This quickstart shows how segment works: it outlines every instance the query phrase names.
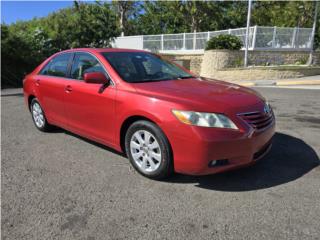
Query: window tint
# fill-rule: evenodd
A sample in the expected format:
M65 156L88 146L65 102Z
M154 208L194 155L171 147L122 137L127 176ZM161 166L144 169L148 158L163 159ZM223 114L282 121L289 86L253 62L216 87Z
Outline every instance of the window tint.
M68 66L69 61L72 54L71 53L67 53L65 54L61 54L55 57L41 70L40 74L43 75L57 76L61 77L65 77L67 76Z
M189 78L194 77L183 70L170 62L160 58L152 54L141 52L104 52L103 55L106 59L120 76L123 79L128 82L141 82L160 81L176 79Z
M84 76L85 73L94 72L100 72L105 73L105 72L99 61L94 57L89 54L83 53L77 53L74 60L71 71L71 78L76 79L83 80Z

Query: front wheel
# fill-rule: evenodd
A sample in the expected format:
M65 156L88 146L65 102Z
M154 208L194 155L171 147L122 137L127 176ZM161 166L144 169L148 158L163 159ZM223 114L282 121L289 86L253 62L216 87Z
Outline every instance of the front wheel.
M150 122L146 121L137 121L131 125L126 133L125 142L126 151L131 163L136 170L141 174L149 178L156 179L162 179L168 177L173 171L173 164L171 150L168 140L160 128L156 125Z

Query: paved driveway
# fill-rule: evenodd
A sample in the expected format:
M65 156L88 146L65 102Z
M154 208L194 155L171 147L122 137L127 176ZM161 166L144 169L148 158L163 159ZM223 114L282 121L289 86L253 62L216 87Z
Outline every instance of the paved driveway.
M48 134L36 130L26 109L21 95L2 96L2 143L2 180L2 239L81 239L85 240L116 239L288 239L320 239L320 169L319 165L320 143L320 90L308 90L261 88L259 90L269 98L276 114L278 124L272 152L255 166L237 171L204 177L195 177L178 175L165 182L152 181L137 174L130 166L128 160L110 149L61 130Z

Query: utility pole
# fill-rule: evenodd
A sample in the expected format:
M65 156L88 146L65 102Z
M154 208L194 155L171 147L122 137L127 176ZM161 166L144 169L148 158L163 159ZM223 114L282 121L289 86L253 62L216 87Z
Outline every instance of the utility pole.
M251 10L252 0L248 0L248 6L247 23L246 31L245 44L245 52L244 63L244 67L247 67L248 65L248 55L249 39L250 22L251 12Z
M306 64L310 65L312 64L313 50L314 40L316 28L316 24L317 18L318 9L319 1L316 1L315 6L314 15L314 19L312 31L311 36L311 42L310 46L311 48L309 56L308 63Z

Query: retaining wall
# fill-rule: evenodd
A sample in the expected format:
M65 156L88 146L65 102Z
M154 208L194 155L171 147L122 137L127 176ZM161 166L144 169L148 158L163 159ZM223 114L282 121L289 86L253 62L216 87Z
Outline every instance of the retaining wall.
M308 62L309 52L307 51L249 51L248 58L249 65L255 68L243 68L244 51L215 50L205 51L205 54L198 54L194 55L190 54L163 55L166 57L177 62L198 75L225 80L236 80L240 79L247 80L274 79L278 79L309 76L320 74L320 52L314 52L313 57L313 68L302 66ZM281 66L275 67L269 66L271 65L295 65L292 67Z

